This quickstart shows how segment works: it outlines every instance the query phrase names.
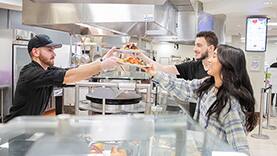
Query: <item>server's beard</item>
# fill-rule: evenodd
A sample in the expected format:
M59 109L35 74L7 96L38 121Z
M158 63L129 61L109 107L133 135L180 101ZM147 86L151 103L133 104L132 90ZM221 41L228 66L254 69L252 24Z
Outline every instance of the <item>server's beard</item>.
M201 57L196 60L202 60L208 58L209 54L208 56L208 51L203 52L205 53L201 53Z
M45 57L41 55L40 54L39 58L41 62L42 63L48 66L53 66L54 64L54 57L50 58L50 59Z

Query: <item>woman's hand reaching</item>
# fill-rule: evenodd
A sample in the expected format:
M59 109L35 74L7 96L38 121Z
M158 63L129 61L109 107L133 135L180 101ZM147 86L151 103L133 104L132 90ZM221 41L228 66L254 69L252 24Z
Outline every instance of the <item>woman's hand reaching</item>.
M152 76L156 75L157 73L157 71L154 65L152 63L150 67L143 67L142 70L144 70L144 71Z

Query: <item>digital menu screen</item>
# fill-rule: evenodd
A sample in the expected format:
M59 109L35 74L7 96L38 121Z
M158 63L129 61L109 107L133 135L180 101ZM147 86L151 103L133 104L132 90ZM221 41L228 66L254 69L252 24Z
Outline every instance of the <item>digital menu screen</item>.
M246 51L260 52L264 52L266 51L267 39L267 26L268 18L266 17L248 17L246 23Z

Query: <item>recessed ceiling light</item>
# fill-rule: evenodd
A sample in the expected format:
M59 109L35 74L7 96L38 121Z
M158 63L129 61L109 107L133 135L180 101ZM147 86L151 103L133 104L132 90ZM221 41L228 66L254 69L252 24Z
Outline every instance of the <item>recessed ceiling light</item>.
M274 3L270 0L269 1L265 1L264 4L265 5L272 5Z

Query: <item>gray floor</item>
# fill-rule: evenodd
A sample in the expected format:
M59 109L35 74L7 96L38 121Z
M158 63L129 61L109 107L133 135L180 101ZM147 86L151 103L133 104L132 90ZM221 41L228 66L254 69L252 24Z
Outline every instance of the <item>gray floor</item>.
M269 136L269 138L268 140L258 139L251 137L251 134L258 134L258 130L259 128L258 126L249 134L248 135L248 141L249 143L251 156L263 156L261 155L270 156L276 156L277 154L277 129L276 130L262 129L262 134ZM272 115L276 117L270 117L270 125L276 126L277 127L277 116L276 118L277 112L277 107L274 107L272 110ZM266 126L266 119L262 120L265 122L263 122Z

